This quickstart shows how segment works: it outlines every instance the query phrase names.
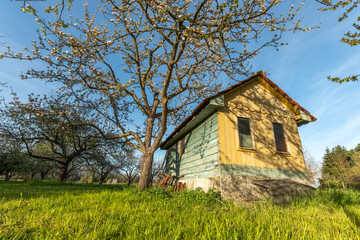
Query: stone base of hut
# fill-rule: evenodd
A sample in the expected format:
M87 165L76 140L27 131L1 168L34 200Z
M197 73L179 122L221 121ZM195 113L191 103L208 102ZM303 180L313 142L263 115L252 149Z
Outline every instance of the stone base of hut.
M305 194L315 189L315 188L310 185L307 180L301 179L274 178L258 176L229 175L223 174L217 177L190 179L179 179L180 182L185 183L188 190L194 190L197 188L201 188L206 192L211 189L215 189L216 191L220 192L223 198L232 200L236 203L242 204L271 198L276 202L286 202L292 197Z
M302 195L314 189L313 187L308 184L306 180L295 179L273 178L257 176L250 176L228 175L221 175L220 179L220 188L221 194L224 199L229 199L233 200L238 203L255 201L263 199L272 198L276 202L283 202L288 200L290 196Z

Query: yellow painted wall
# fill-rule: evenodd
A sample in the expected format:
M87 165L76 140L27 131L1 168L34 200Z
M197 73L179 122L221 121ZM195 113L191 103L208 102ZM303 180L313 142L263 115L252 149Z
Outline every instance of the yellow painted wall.
M305 167L301 143L295 119L296 109L290 110L285 100L278 96L274 96L261 78L258 78L237 89L225 94L225 107L219 109L218 121L219 137L220 164L229 164L249 166L304 171ZM237 125L237 117L241 117L250 118L250 126L253 140L254 150L240 149ZM286 139L288 154L280 153L276 151L272 122L275 122L283 124Z

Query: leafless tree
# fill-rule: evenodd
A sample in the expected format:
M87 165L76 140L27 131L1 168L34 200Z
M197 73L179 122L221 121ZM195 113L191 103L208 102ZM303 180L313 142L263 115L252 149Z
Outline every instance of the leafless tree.
M321 169L320 165L311 154L308 150L304 150L304 156L306 171L309 183L313 185L316 185L317 183L317 179L320 178L321 174Z

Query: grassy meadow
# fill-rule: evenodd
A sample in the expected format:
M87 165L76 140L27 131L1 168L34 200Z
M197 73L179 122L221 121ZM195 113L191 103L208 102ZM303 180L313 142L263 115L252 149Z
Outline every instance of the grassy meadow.
M185 191L177 193L162 189L152 188L144 192L137 192L135 186L115 185L102 185L32 181L24 182L8 182L0 181L0 239L360 239L360 192L336 190L316 191L310 196L300 199L295 199L286 204L279 205L270 201L255 203L249 206L235 206L231 202L222 200L216 192L204 193L200 191Z

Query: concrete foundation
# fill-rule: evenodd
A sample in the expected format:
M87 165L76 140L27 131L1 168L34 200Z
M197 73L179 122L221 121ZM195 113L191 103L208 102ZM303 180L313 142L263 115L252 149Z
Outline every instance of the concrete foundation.
M200 187L201 188L206 192L211 189L213 188L219 190L220 185L219 180L221 178L217 177L213 177L211 178L206 178L188 179L184 180L180 179L179 181L183 183L186 183L186 188L190 190L193 190Z

